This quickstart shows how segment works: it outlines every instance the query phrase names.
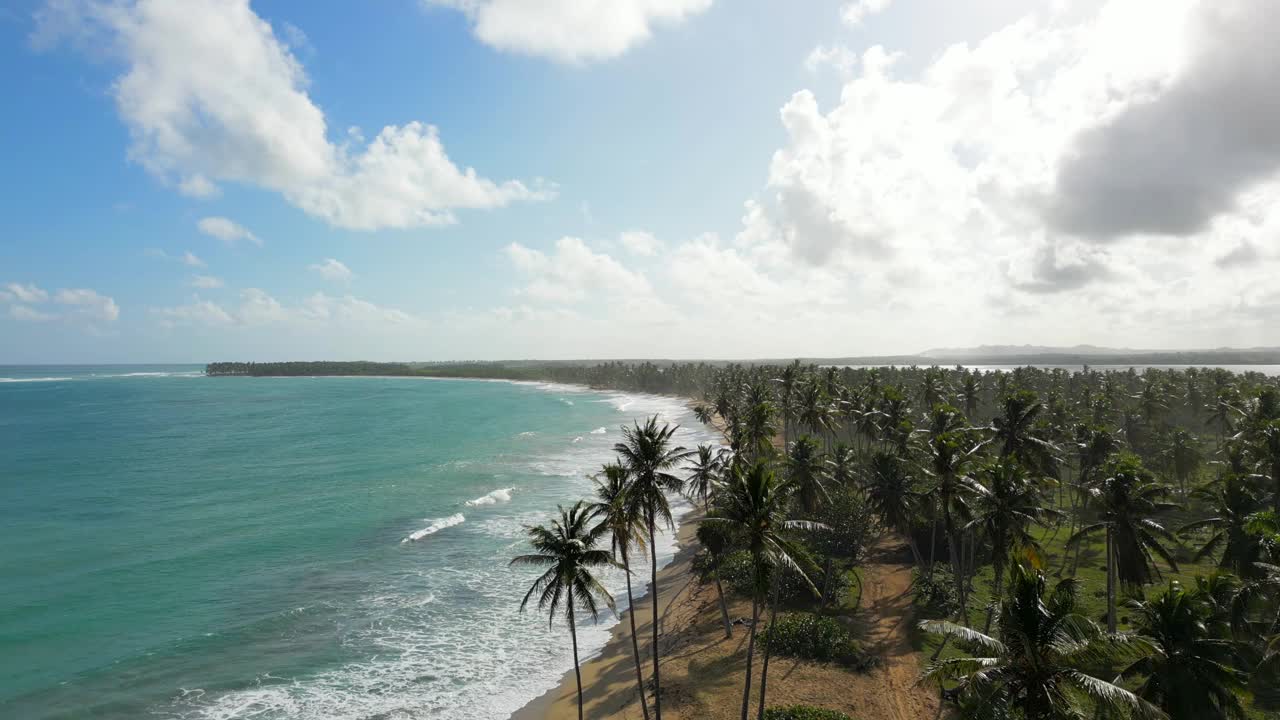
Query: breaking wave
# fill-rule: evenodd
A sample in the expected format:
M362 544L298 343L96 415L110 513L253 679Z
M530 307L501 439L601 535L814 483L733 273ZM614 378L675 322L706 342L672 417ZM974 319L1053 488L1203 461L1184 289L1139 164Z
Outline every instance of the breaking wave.
M467 507L475 507L509 502L511 499L511 494L514 488L510 487L495 490L480 497L464 502Z
M406 542L417 541L425 537L436 533L446 528L458 525L464 522L465 518L461 513L457 513L448 517L435 520L428 526L412 533L400 542Z

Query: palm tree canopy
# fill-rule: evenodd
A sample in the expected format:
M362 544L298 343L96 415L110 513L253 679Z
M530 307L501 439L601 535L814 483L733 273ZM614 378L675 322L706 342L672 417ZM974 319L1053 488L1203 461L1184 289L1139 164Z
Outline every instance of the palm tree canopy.
M566 616L570 616L576 606L586 609L594 620L600 615L598 601L603 601L609 610L615 610L614 598L592 573L592 569L616 566L608 551L596 547L601 532L588 526L592 515L581 500L569 509L559 508L560 517L551 521L550 525L528 526L526 531L534 553L517 556L510 561L511 566L532 566L547 569L534 582L520 604L522 613L536 596L538 609L547 611L551 623L563 605Z
M604 532L610 532L613 556L625 559L633 545L643 550L645 543L645 534L643 510L633 499L629 475L625 468L616 463L604 465L600 474L594 478L596 499L587 508L590 518L600 523L591 531L598 535Z
M1128 605L1135 612L1134 629L1151 644L1153 652L1129 665L1121 676L1144 678L1137 692L1139 696L1161 707L1172 720L1243 720L1247 715L1235 691L1243 689L1247 675L1233 667L1240 663L1234 642L1216 636L1212 629L1213 617L1218 611L1219 601L1212 596L1212 583L1184 590L1177 582L1171 582L1167 589L1150 601L1131 600Z
M694 453L674 444L672 438L678 426L667 424L659 427L657 416L651 416L642 427L638 422L632 427L622 427L623 441L615 445L614 449L631 478L633 501L639 504L652 514L651 521L671 525L672 519L666 493L680 493L683 489L683 479L671 472Z
M1014 710L1027 720L1048 720L1067 717L1087 717L1095 710L1120 712L1133 717L1157 719L1166 717L1157 707L1119 686L1088 674L1080 668L1139 653L1145 648L1143 643L1107 636L1077 611L1077 585L1073 578L1062 579L1052 591L1047 590L1044 574L1022 563L1014 565L1008 590L997 610L998 639L960 625L943 621L924 621L919 626L926 632L947 635L976 654L937 661L927 668L921 679L958 681L961 693L983 706L977 717L1010 716Z
M805 570L812 572L813 566L804 549L789 536L792 531L826 529L822 524L787 518L792 492L788 484L780 481L765 462L757 462L745 469L740 465L735 465L717 506L705 522L712 525L719 524L738 532L753 559L753 582L758 593L767 587L771 572L776 568L784 568L795 572L814 594L819 594Z

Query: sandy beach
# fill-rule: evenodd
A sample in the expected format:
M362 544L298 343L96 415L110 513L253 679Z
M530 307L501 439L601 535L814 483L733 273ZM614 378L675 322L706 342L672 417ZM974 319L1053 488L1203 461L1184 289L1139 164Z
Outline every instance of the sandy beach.
M813 704L840 710L861 719L920 720L934 717L938 709L937 693L916 684L922 661L909 642L911 574L904 545L886 536L872 550L864 568L865 586L860 612L853 621L867 648L881 658L881 665L868 673L855 673L836 666L775 657L770 664L769 705ZM730 720L739 716L747 634L743 625L735 626L732 638L724 638L713 584L700 585L690 566L698 547L695 538L698 517L687 517L681 524L677 537L679 548L673 562L659 572L659 607L663 677L663 710L665 718ZM636 689L629 624L624 616L600 654L582 665L585 716L598 720L642 720ZM555 688L512 715L512 720L571 720L577 717L576 688L572 671ZM650 604L637 600L641 658L649 678ZM731 619L749 617L750 602L739 598L729 604ZM759 678L753 680L753 704L757 697Z

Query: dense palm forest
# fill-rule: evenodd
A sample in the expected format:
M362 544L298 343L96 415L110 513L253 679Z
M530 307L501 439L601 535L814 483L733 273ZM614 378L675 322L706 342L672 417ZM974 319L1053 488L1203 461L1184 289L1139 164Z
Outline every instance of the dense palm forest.
M752 599L741 717L765 715L770 652L787 652L786 632L807 607L809 634L817 636L831 590L872 532L898 534L911 550L925 683L934 683L958 716L972 718L1163 717L1182 719L1266 717L1274 715L1280 687L1280 393L1276 377L1203 369L1102 372L1025 368L1000 373L934 368L858 368L676 364L666 367L609 363L591 367L553 368L541 379L697 397L699 418L723 424L727 448L672 448L669 429L652 422L629 429L614 462L602 472L600 498L585 511L595 520L585 547L612 536L612 561L622 566L670 516L663 496L682 491L707 513L698 535L706 550L706 577L717 582L737 564L735 585ZM649 682L636 649L637 684L648 688L645 715L662 715L658 658ZM752 689L752 662L765 668Z
M679 448L656 419L630 428L597 478L598 496L529 533L537 554L518 561L548 567L526 599L574 624L613 602L592 572L607 565L629 568L634 552L653 553L653 533L670 522L669 495L684 492L706 515L698 531L704 580L751 600L751 616L734 629L721 600L725 633L748 632L741 716L766 717L769 657L776 652L863 666L876 662L824 619L873 535L900 537L914 566L918 646L926 653L921 682L935 686L958 717L975 718L1158 717L1181 719L1275 717L1280 706L1280 380L1259 374L1200 369L1096 372L1026 367L1003 373L940 368L613 362L594 365L475 364L404 366L358 374L413 374L551 381L694 398L700 419L723 427L725 448ZM661 658L642 658L632 625L633 657L644 716L661 718ZM307 374L298 367L224 368L232 374Z

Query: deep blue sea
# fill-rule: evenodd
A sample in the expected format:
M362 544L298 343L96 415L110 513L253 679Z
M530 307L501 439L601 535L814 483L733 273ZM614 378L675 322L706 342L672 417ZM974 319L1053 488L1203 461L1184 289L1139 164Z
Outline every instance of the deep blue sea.
M565 626L517 609L532 572L506 566L523 547L522 527L589 493L588 474L610 459L621 425L654 413L681 425L680 441L689 446L713 439L677 398L588 391L577 387L499 382L377 378L208 378L196 366L32 367L0 367L0 717L32 720L60 718L377 719L501 719L549 688L572 666ZM614 618L581 632L584 655L602 647ZM671 557L671 542L659 544L661 562Z

